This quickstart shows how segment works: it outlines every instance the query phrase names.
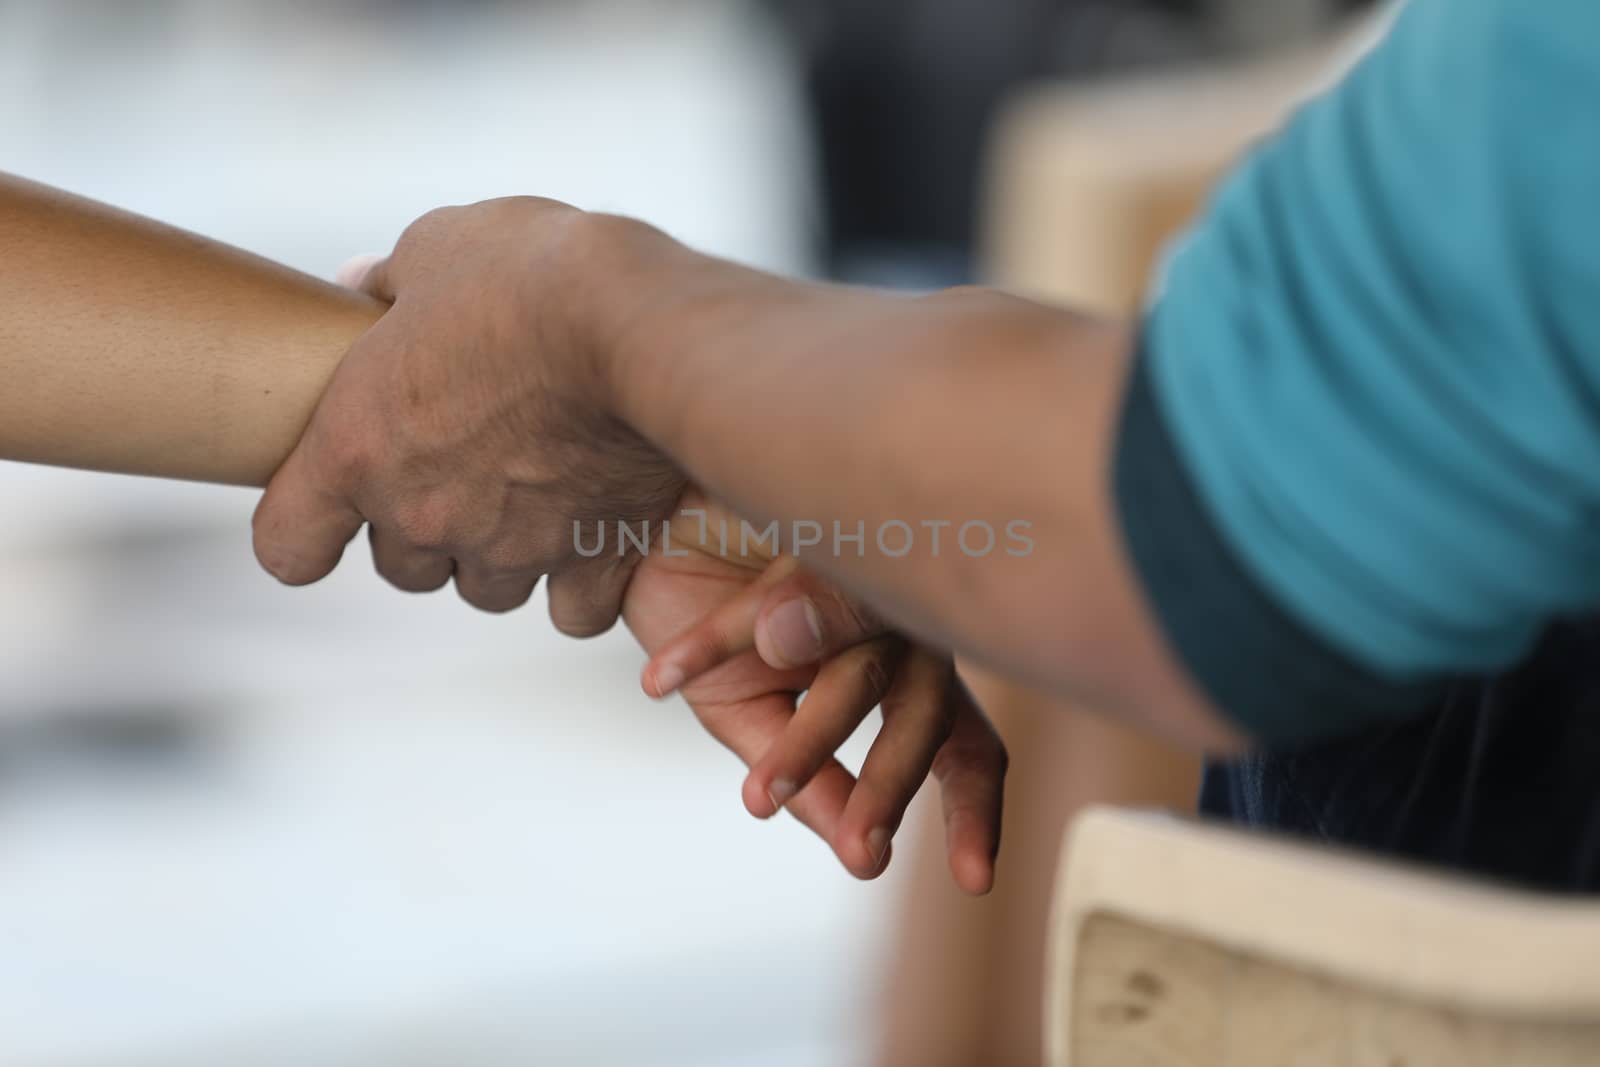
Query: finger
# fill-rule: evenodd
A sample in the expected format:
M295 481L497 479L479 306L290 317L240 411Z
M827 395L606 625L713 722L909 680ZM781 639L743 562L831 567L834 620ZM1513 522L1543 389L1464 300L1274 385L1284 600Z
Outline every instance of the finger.
M785 730L752 769L743 789L744 802L751 814L764 819L776 814L833 756L887 693L906 646L896 638L886 638L856 646L824 664Z
M848 648L887 632L889 627L863 604L825 581L807 572L795 573L769 590L758 613L755 630L755 644L765 662L778 670L822 662Z
M772 563L763 574L688 629L657 650L642 672L641 683L646 693L660 699L730 659L755 647L756 620L768 590L792 574L796 565L791 557L782 557Z
M622 599L639 558L635 553L625 557L581 562L550 576L547 587L550 617L557 630L569 636L581 638L597 636L609 630L620 615Z
M313 439L308 435L273 476L252 519L254 552L262 567L281 582L293 586L307 585L322 579L336 567L346 547L365 521L345 494L323 484L318 477L318 464L312 459Z
M480 610L492 613L506 613L524 605L531 596L539 578L538 573L489 571L474 563L458 561L455 570L455 579L458 592L463 599Z
M873 878L884 869L888 846L911 800L927 778L936 755L950 734L953 707L948 698L954 671L951 661L925 649L917 648L908 653L882 703L884 726L869 750L833 845L847 868L861 878Z
M962 890L978 896L992 889L1001 834L1003 791L1008 759L1002 739L957 677L951 695L956 707L950 735L936 756L931 770L940 787L946 835L947 857L952 876Z
M446 553L411 546L402 538L375 525L370 525L369 537L375 568L390 584L403 591L415 593L433 592L443 587L451 578L454 566L452 559Z
M392 259L387 257L377 257L367 262L359 264L361 276L356 288L386 303L393 304L397 296L397 287L392 266ZM353 272L358 266L356 260L345 266Z
M386 257L376 253L367 253L353 257L344 263L336 273L335 280L338 285L351 289L365 291L364 287L366 280L376 266L384 261Z
M692 627L660 648L646 665L641 676L641 683L646 693L659 699L665 697L737 655L753 648L756 615L761 605L763 592L752 583L721 604Z
M779 738L791 720L795 703L792 695L777 693L765 697L726 704L690 701L696 716L709 734L735 754L748 766L754 764ZM833 841L855 783L855 777L837 760L829 760L785 807L787 811L826 842Z

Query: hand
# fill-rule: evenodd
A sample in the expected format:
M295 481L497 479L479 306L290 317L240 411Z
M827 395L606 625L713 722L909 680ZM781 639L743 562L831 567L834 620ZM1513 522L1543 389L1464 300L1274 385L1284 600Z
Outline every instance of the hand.
M525 603L541 575L550 575L549 610L558 629L576 636L596 634L614 623L637 553L604 552L590 560L575 551L576 524L655 521L666 516L684 488L674 464L607 413L593 335L584 317L584 283L604 242L594 239L607 222L556 202L521 198L436 211L415 222L403 235L391 257L369 268L359 286L394 306L352 347L335 374L300 443L273 479L255 517L255 546L263 567L288 584L308 584L328 574L365 521L378 572L403 591L433 591L454 578L461 596L485 611L508 611Z
M624 605L624 619L653 659L645 674L645 689L658 697L678 688L706 729L752 767L742 789L745 807L761 819L786 809L830 844L843 865L859 878L874 878L888 866L892 838L910 801L930 772L940 781L944 804L948 860L953 878L967 892L984 893L992 886L1006 757L1001 741L960 683L948 658L910 644L871 621L875 634L857 630L847 644L845 630L834 628L837 650L807 662L780 667L765 661L737 621L774 591L803 589L835 606L849 603L783 558L769 565L766 557L727 551L717 538L696 539L697 524L672 523L672 555L655 543L633 578ZM858 781L832 754L881 701L885 726L872 747ZM682 506L707 509L709 529L738 522L692 492ZM665 664L683 664L683 679L662 686L659 673Z

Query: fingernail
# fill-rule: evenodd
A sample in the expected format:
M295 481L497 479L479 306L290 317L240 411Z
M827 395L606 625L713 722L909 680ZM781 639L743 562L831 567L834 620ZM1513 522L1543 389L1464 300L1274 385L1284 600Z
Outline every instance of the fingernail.
M675 664L669 664L657 669L655 676L656 693L658 697L665 697L672 694L683 684L685 679L684 672L681 667Z
M814 606L807 600L794 600L781 605L770 613L765 624L776 655L784 661L774 666L799 666L816 662L822 651L820 618Z
M874 862L874 870L880 869L883 864L884 855L890 841L890 833L886 828L878 827L870 831L867 837L867 845Z
M768 795L776 812L781 810L784 806L796 793L795 783L785 779L775 779L771 784Z

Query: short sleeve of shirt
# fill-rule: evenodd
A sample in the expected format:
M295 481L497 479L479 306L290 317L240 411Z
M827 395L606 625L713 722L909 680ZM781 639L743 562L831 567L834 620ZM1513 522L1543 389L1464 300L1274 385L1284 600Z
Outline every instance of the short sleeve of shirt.
M1170 261L1163 290L1150 308L1118 438L1115 485L1123 532L1149 601L1181 659L1221 709L1260 741L1314 738L1420 708L1449 677L1498 671L1519 659L1550 620L1600 604L1600 3L1588 0L1413 0L1385 40L1338 87L1310 104L1230 178Z

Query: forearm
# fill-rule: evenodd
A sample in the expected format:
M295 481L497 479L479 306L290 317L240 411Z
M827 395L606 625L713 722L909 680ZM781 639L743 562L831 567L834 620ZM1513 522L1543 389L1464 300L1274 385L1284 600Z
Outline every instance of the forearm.
M0 459L238 484L262 485L289 453L345 349L382 313L379 303L226 246L37 185L0 175L0 374Z
M739 511L758 519L817 523L831 549L833 524L866 534L858 550L806 552L808 560L912 632L1021 677L1135 713L1150 712L1167 731L1213 746L1229 740L1166 653L1141 604L1112 521L1105 473L1127 350L1126 330L995 294L967 292L917 300L782 281L688 253L661 239L673 252L642 274L642 260L608 259L569 274L561 303L596 303L612 410ZM252 485L264 483L289 455L350 345L381 315L383 305L223 246L27 183L0 177L0 353L7 379L0 396L0 459ZM649 294L623 308L580 287ZM560 332L536 321L532 335L548 344ZM959 537L965 523L978 523L975 542ZM895 523L913 536L902 553ZM388 360L385 380L407 376Z
M1133 714L1156 716L1160 726L1203 744L1222 743L1199 699L1161 646L1120 548L1109 490L1110 455L1130 346L1129 328L986 291L964 290L916 298L794 283L684 253L670 256L654 286L668 294L637 315L615 346L614 388L624 417L737 512L762 524L776 518L788 546L794 523L818 523L823 542L800 552L810 565L857 593L890 619L922 637L1028 681ZM864 528L864 544L833 542L835 520L851 535ZM652 282L621 267L618 282L648 290Z

